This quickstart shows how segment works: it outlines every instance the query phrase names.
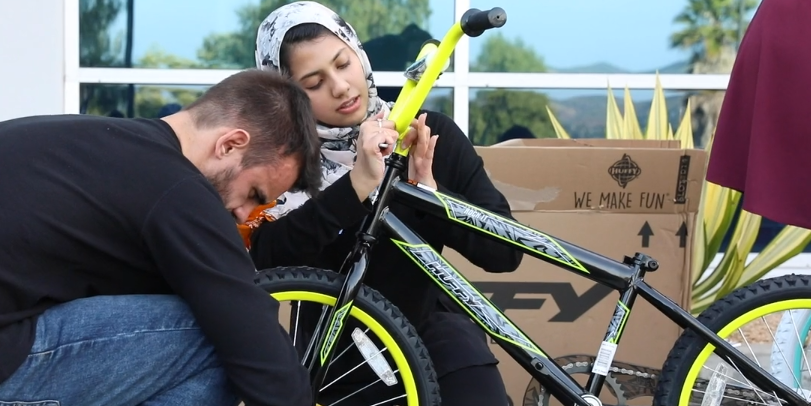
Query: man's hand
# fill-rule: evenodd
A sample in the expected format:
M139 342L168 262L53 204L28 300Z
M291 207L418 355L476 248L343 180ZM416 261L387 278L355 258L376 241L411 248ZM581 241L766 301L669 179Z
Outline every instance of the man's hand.
M365 201L383 179L385 169L384 156L391 153L398 137L394 122L382 119L382 112L361 124L357 144L357 158L354 166L349 175L353 186L361 201ZM388 144L388 148L382 149L378 146L382 143Z

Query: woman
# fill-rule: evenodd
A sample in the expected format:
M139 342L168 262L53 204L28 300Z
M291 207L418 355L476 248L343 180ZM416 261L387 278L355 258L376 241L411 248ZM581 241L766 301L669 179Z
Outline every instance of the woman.
M363 142L365 136L378 130L376 119L388 117L391 105L378 98L368 59L352 27L331 10L317 3L303 1L286 5L272 12L259 27L257 41L257 64L260 69L280 70L302 86L311 100L322 140L324 191L312 200L302 194L287 194L268 212L275 220L261 225L251 237L251 253L258 269L287 265L305 265L337 270L351 249L360 223L369 210L369 196L382 178L383 158L378 152L378 173L363 173L354 162L368 152L354 144ZM392 243L384 238L374 247L365 283L378 290L396 305L418 330L433 360L438 377L443 405L507 405L508 401L495 357L488 348L485 335L464 316L446 311L439 299L439 292L425 274ZM416 130L409 158L408 177L506 216L511 216L508 202L494 187L484 170L482 162L468 139L449 117L436 112L421 112L412 125ZM437 250L448 245L476 265L490 272L509 272L518 268L522 255L509 248L393 203L391 211L421 235ZM358 126L366 119L372 120L373 126ZM388 128L393 128L393 122L382 120Z
M807 181L811 143L811 127L807 121L809 109L808 93L811 88L811 47L806 44L811 35L811 26L808 22L811 11L811 2L804 0L764 0L760 5L742 41L730 78L713 141L706 180L742 192L742 209L780 223L811 229L811 189Z

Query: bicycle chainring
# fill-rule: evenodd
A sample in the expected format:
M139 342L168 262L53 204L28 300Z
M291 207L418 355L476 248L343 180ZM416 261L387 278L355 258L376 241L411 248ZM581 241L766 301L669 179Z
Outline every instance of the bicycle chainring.
M641 397L653 397L658 383L658 378L661 371L653 368L645 367L623 362L613 362L605 381L604 385L617 400L617 404L604 404L604 406L626 406L629 400ZM745 406L757 404L763 404L762 398L753 390L749 388L742 388L736 385L727 385L724 392L725 398L722 402L721 406ZM589 355L570 355L556 358L555 362L571 375L580 374L590 375L596 357ZM524 395L522 406L549 406L550 395L533 377L528 385ZM702 394L707 389L708 380L699 378L695 383L695 390Z
M641 397L654 397L660 370L621 362L613 362L605 381L604 385L617 400L616 406L626 406L629 400ZM582 374L590 374L596 357L589 355L579 354L555 358L555 362L563 368L569 375ZM524 395L522 406L549 406L550 396L534 377L529 383Z

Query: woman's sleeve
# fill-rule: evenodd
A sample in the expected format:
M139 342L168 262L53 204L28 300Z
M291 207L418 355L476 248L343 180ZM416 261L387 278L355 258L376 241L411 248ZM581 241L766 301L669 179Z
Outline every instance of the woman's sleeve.
M335 240L343 229L353 227L370 212L369 206L359 200L347 173L325 189L315 199L310 199L302 205L277 220L263 223L252 233L250 254L257 269L263 269L281 266L306 265L321 253L323 248Z
M497 190L484 170L483 160L476 152L472 144L458 126L448 117L438 112L429 112L426 122L431 128L432 134L438 134L433 166L435 178L447 179L447 185L437 182L439 192L463 200L487 210L513 219L509 204L505 197ZM510 272L517 269L523 257L523 253L510 246L499 243L460 226L440 227L446 230L445 245L457 251L477 266L488 272ZM436 176L439 172L447 172L448 176Z

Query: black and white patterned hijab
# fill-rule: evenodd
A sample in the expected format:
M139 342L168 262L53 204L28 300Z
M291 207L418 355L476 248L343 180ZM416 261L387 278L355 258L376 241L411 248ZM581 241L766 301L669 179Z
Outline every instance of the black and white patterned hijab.
M363 67L368 88L368 102L366 119L384 111L384 118L388 116L392 103L386 103L378 97L369 60L353 27L333 11L325 6L313 1L298 1L278 8L266 17L259 27L257 34L255 55L257 69L280 71L280 49L285 35L292 27L306 23L315 23L325 27L348 45L357 55ZM353 167L356 154L356 142L359 130L359 124L351 127L329 127L319 123L316 128L321 139L323 188L325 188L344 175ZM280 198L276 206L265 211L274 217L279 218L304 203L308 197L305 193L287 193Z

